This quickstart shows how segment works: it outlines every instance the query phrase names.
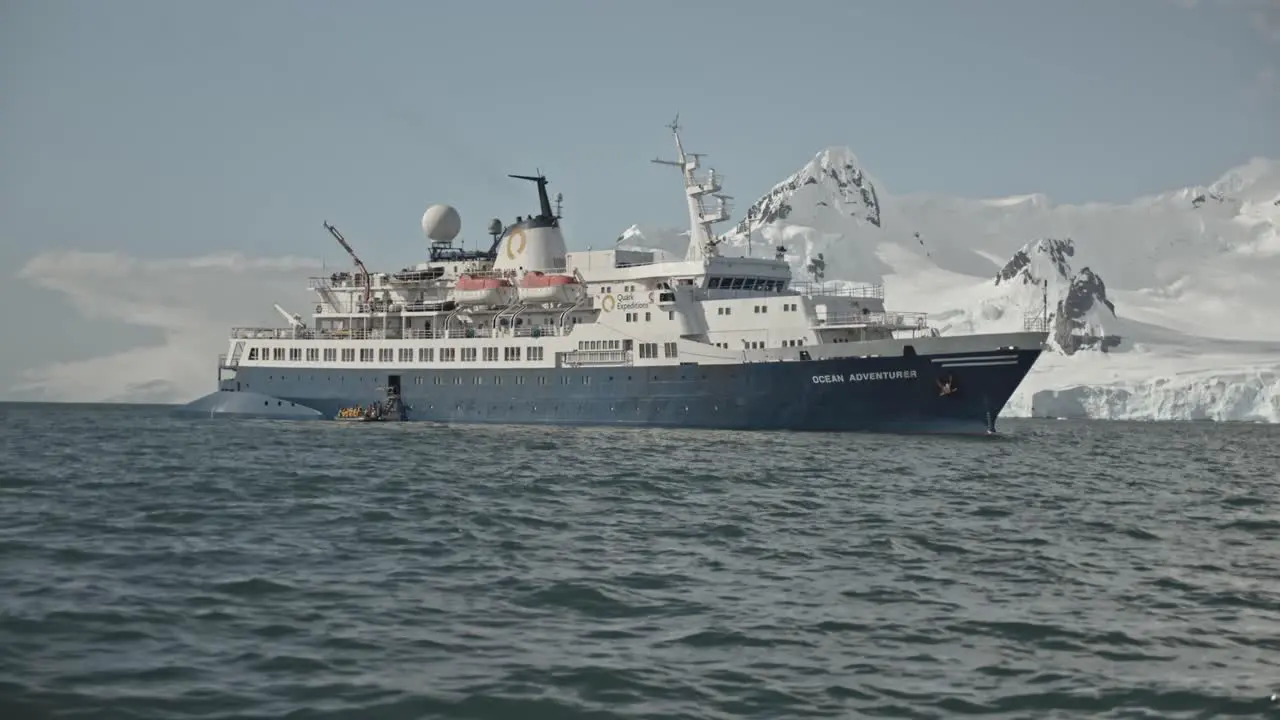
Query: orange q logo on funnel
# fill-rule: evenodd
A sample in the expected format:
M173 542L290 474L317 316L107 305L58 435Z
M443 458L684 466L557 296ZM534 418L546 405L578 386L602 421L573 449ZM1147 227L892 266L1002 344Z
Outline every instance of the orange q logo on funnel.
M525 235L522 229L517 229L508 236L507 242L506 253L509 259L515 260L517 255L521 255L525 251L526 245L526 240Z

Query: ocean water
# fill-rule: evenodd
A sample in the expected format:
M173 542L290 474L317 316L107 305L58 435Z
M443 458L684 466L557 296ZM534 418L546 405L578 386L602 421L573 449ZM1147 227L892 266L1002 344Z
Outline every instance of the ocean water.
M157 407L2 405L0 417L0 718L575 718L1062 717L1137 718L1280 717L1280 679L1280 427L1007 421L1001 437L976 439L861 435L176 420Z

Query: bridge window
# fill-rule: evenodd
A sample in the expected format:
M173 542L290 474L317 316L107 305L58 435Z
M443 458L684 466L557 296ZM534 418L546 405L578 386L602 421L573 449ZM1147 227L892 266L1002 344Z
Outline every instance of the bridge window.
M248 360L258 360L258 348L250 348L248 356Z

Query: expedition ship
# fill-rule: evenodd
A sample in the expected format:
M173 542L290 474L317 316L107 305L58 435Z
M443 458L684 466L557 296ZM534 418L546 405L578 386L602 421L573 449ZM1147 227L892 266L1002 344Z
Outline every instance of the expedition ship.
M421 227L430 241L428 261L391 273L369 271L336 227L324 225L352 258L356 270L309 279L319 299L310 325L276 305L289 327L232 329L228 353L218 358L218 390L179 409L184 415L349 420L367 406L379 418L457 423L566 424L741 429L987 433L1041 352L1048 334L1042 326L1011 333L939 337L923 313L886 311L883 287L795 283L782 246L769 258L723 256L711 227L730 218L716 173L699 174L700 155L685 152L677 123L671 125L677 160L654 160L680 169L690 222L690 241L684 259L671 259L654 252L620 249L568 252L560 227L560 196L553 209L545 175L510 175L536 184L540 213L508 223L491 221L489 250L468 251L454 245L462 221L454 208L438 204L425 211Z

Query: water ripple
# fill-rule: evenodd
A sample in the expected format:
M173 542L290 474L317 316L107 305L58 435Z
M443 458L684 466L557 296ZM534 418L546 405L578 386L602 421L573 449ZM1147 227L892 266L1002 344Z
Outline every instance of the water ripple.
M1274 561L1280 554L1280 431L1271 427L1024 422L990 441L942 438L535 428L180 422L150 408L0 406L0 423L23 431L0 435L0 717L186 718L526 718L1087 717L1134 718L1280 717L1280 589Z

